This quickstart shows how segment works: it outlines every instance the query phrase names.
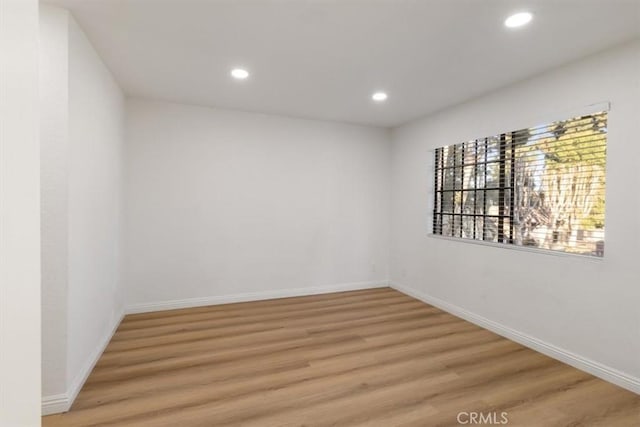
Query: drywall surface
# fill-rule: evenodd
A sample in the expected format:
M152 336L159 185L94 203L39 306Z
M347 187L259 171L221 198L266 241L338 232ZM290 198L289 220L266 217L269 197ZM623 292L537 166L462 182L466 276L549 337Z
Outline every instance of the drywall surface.
M67 244L68 234L67 224L68 214L67 209L68 155L68 25L69 13L63 9L44 4L40 5L40 60L39 69L41 173L41 202L42 306L42 396L60 395L66 392L67 318L67 284L68 262Z
M0 426L27 427L40 425L40 295L40 182L38 126L38 2L34 0L0 0L0 294Z
M75 20L71 17L69 21L69 69L68 214L68 342L67 375L68 387L73 393L92 367L97 349L101 349L105 337L109 337L123 310L123 294L120 274L122 198L122 168L124 112L124 97L119 87Z
M389 232L389 132L382 129L131 99L127 101L126 183L126 279L127 305L144 305L153 310L154 303L246 295L287 295L286 290L322 289L338 285L363 286L386 282Z
M640 42L634 42L585 59L395 129L392 134L392 228L390 273L391 283L445 303L590 361L603 368L622 375L632 382L640 378L640 322L638 304L640 300L638 242L640 238L638 161L640 149L637 139L640 114ZM428 237L431 230L433 148L567 118L589 105L604 101L611 102L608 127L606 214L606 251L604 259L594 260L490 247Z

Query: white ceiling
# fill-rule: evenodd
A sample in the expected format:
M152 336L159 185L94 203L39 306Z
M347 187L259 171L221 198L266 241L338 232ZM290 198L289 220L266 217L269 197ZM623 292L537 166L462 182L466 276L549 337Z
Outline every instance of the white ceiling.
M128 95L242 110L383 126L394 126L625 41L640 36L640 0L108 0L54 0L50 2L69 8ZM534 13L534 21L526 27L516 30L504 28L503 21L510 13L526 9ZM229 72L233 66L245 66L252 74L244 82L232 81ZM389 100L381 105L370 101L371 92L381 89L388 92Z

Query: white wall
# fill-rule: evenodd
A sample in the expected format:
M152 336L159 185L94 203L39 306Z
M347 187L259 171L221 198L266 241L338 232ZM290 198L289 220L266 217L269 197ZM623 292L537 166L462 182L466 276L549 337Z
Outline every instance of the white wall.
M387 130L333 123L245 113L166 103L129 100L127 112L126 277L127 304L143 309L158 308L157 302L201 298L206 302L219 301L214 298L250 293L263 297L305 292L319 291L318 287L352 284L368 285L387 281L389 225L389 144Z
M124 98L121 90L75 20L71 18L69 22L69 142L68 175L68 338L67 381L72 392L82 383L122 315L124 303L120 272L121 230L122 156L123 152Z
M640 116L640 42L635 42L547 73L532 79L395 129L392 136L392 204L391 281L423 296L440 301L567 351L594 362L598 368L618 370L627 386L640 378L640 320L638 306L640 300L638 244L640 238L638 161L640 152L637 135ZM432 148L564 118L572 111L600 101L610 101L606 209L606 253L604 259L592 261L577 257L565 257L475 245L429 237L432 193Z
M38 115L38 5L36 0L0 0L0 265L0 426L31 427L40 425L40 214Z
M121 270L122 220L122 176L124 127L124 95L72 16L64 9L42 4L40 15L41 44L40 48L41 154L42 188L42 241L43 344L42 377L43 411L49 413L67 410L121 318L124 308Z
M39 71L40 81L39 90L40 100L41 196L42 310L42 396L62 395L66 392L67 319L68 227L68 214L67 210L68 198L68 62L68 23L69 15L66 10L43 4L40 8L40 58Z

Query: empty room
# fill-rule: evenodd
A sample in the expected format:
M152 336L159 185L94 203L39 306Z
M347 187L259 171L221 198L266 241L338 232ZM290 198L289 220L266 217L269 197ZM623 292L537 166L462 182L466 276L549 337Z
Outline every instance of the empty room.
M2 277L0 304L0 427L172 426L451 426L468 425L640 427L640 148L640 0L0 0Z

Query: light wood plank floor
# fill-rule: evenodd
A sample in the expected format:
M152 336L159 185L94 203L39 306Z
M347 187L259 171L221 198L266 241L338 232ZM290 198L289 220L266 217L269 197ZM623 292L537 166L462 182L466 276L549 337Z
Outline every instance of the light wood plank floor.
M488 414L506 412L510 426L640 426L640 396L596 378L391 289L378 289L178 310L126 316L71 409L67 414L43 417L43 426L228 426L424 426L457 425L456 415L462 411Z

